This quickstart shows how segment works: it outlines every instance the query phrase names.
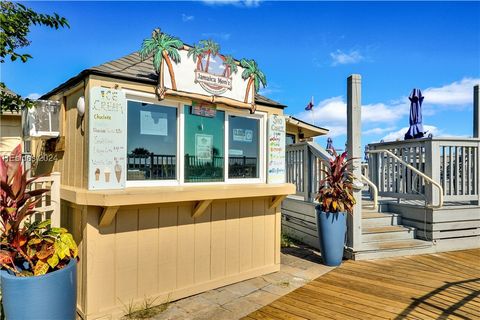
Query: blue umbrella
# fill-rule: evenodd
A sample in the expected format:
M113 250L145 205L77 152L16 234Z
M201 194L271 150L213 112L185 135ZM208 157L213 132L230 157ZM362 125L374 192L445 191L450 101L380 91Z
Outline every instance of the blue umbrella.
M424 137L424 131L422 123L422 113L421 108L424 98L421 93L420 89L414 89L409 97L411 103L410 108L410 116L409 121L410 125L409 129L405 135L405 140L409 139L413 139L420 138Z
M329 153L333 153L334 148L333 146L333 142L332 138L329 137L327 140L327 144L326 149Z

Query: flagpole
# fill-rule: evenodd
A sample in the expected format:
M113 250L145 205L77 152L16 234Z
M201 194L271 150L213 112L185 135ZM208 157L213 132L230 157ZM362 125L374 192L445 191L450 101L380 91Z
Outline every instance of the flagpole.
M314 97L312 96L311 100L312 106L311 110L310 108L312 119L312 124L315 125L314 116L313 110L314 108Z

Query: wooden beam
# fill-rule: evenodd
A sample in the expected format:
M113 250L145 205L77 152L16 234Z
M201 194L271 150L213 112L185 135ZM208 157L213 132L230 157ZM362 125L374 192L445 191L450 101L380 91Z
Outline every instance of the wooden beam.
M195 207L192 214L192 218L195 218L201 216L212 202L214 200L202 200L198 202Z
M269 210L278 206L286 197L286 195L279 195L272 197L272 200L270 202L269 206Z
M117 212L119 208L119 206L111 206L107 207L104 207L99 219L99 227L106 227L110 225L115 217Z

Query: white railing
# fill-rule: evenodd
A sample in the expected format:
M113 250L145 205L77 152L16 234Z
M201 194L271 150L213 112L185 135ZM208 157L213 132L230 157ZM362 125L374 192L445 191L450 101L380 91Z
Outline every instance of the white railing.
M397 156L391 152L387 150L381 149L377 149L379 150L370 150L369 153L378 154L386 154L387 156L392 158L397 162L405 166L405 167L421 177L423 180L430 184L431 184L437 188L438 188L438 204L435 205L431 204L430 206L434 208L441 208L443 205L443 189L440 184L435 181L431 178L411 165L407 163ZM398 180L400 178L398 177L394 177L394 179Z
M368 146L371 153L369 159L369 176L371 181L378 186L380 196L411 200L426 200L430 205L439 204L442 197L447 202L471 201L479 202L479 161L480 139L436 138L430 138L372 144ZM437 183L441 187L442 193L438 192ZM376 151L386 149L389 153ZM430 178L434 183L425 178Z
M331 157L331 155L315 143L311 142L303 142L286 146L286 176L287 182L292 183L296 185L296 195L303 197L305 201L313 201L318 191L319 183L325 176L324 170L328 168L328 161Z
M32 215L32 220L37 221L51 219L53 227L60 227L60 172L52 172L49 176L41 177L34 181L32 185L32 189L49 189L49 191L42 195L41 201L37 205L36 209L37 213L33 216Z
M318 191L320 182L325 176L324 170L328 169L328 162L332 157L327 151L314 142L303 142L286 146L286 152L287 182L292 183L296 185L296 195L301 196L307 201L313 201ZM375 185L367 176L364 171L361 176L356 179L364 182L371 188L374 205L373 209L377 211L378 205L378 189Z

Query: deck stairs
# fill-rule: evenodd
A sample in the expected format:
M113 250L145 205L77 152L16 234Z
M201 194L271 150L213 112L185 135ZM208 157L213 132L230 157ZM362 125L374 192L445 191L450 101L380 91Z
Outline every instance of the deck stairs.
M370 209L372 204L364 200L365 205L362 211L362 243L358 251L351 251L346 255L355 260L359 260L374 259L390 257L420 254L433 252L433 243L430 241L426 241L415 238L416 234L416 228L408 226L402 225L402 218L400 214L389 212L381 212L381 210L376 210Z

